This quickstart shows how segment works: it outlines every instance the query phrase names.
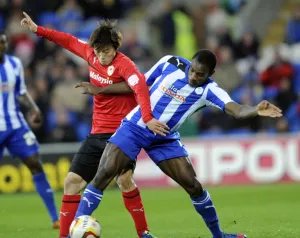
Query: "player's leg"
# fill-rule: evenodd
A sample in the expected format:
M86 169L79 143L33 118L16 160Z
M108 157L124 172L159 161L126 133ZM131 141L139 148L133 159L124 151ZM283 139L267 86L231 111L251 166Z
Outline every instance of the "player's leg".
M197 212L201 215L205 222L207 226L210 230L214 238L242 238L246 237L242 234L234 234L230 235L223 233L220 227L218 217L214 206L210 196L208 192L204 190L201 184L197 179L195 171L191 162L187 156L187 152L184 147L179 141L175 140L176 141L169 141L168 143L160 144L151 147L146 150L149 155L152 159L159 167L162 171L176 182L183 187L190 196L194 206Z
M205 191L200 183L196 178L196 174L191 163L187 157L181 157L163 161L158 164L159 168L167 175L170 177L185 189L188 194L189 194L197 212L202 216L206 224L211 231L214 238L218 237L222 237L222 232L220 228L218 218L216 212L209 195L207 191Z
M135 161L132 161L129 169L120 175L116 178L117 183L121 190L122 191L123 201L126 208L131 215L132 218L135 224L136 231L139 237L141 237L147 235L150 237L149 230L147 222L144 208L140 192L133 179L133 172L135 168Z
M191 161L186 157L180 157L172 159L161 161L158 165L161 170L175 181L185 189L190 196L193 204L197 212L201 215L207 226L210 230L214 238L242 238L247 237L243 234L227 234L223 233L220 227L216 209L208 192L209 191L204 190L202 186L196 177L196 174L192 165Z
M58 229L59 227L59 220L55 204L53 191L49 184L47 179L41 162L39 158L39 146L37 141L32 131L25 127L21 127L20 129L15 130L14 134L10 138L7 147L10 153L14 156L21 158L22 162L28 167L32 174L34 183L36 190L43 200L43 201L47 208L49 214L53 223L53 228Z
M90 134L82 144L78 151L75 155L73 159L68 173L64 181L64 194L62 200L62 204L60 214L60 237L66 237L69 233L69 228L71 224L74 219L81 198L80 191L85 188L87 184L91 181L96 173L97 169L99 165L100 159L105 147L106 141L110 138L111 134L96 135Z
M96 175L92 181L85 190L77 211L76 217L83 215L91 215L98 206L102 200L103 192L110 182L118 175L119 175L130 166L132 159L134 162L141 149L144 146L143 143L147 143L147 138L145 134L138 131L138 125L134 128L128 123L123 123L121 127L117 131L109 140L106 146L101 159Z
M44 171L41 163L39 159L39 154L35 154L33 155L22 159L22 160L27 167L28 167L31 172L33 176L33 179L36 190L42 199L47 208L49 214L53 223L53 228L55 229L59 229L59 220L55 203L53 190L52 189L47 179L46 175Z
M62 198L62 202L60 210L60 228L59 237L62 238L67 237L69 233L69 228L71 224L74 219L81 197L79 193L81 189L82 189L86 186L86 182L82 179L82 177L77 174L69 171L64 181L64 193Z
M117 175L121 174L123 170L129 167L131 160L120 148L113 144L109 142L106 147L101 158L99 166L96 175L89 185L85 189L78 208L77 212L75 216L76 217L83 215L91 215L101 202L104 191L109 184Z

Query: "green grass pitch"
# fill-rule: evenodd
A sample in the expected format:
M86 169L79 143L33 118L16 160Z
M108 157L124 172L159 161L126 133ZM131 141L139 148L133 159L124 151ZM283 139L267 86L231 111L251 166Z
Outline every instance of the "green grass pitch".
M247 186L241 187L222 187L208 188L216 206L223 230L230 232L245 232L249 238L300 238L300 184L290 185ZM141 192L147 214L149 225L153 233L159 238L207 238L211 237L201 218L195 211L188 197L182 189L165 190L154 190L142 189ZM43 205L37 194L32 193L28 194L16 194L8 195L0 194L0 237L29 238L58 238L58 232L50 229L51 224ZM102 238L136 238L135 232L131 218L123 206L121 193L117 190L106 192L101 205L95 214L103 229ZM61 193L56 193L57 206L60 206Z

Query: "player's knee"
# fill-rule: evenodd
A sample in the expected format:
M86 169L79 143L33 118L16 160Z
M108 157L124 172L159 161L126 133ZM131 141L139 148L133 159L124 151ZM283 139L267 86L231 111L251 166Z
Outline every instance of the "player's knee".
M193 185L190 187L189 192L190 196L194 198L198 198L203 196L204 194L203 188L200 182L195 178L193 182Z
M39 159L39 154L35 154L35 155L29 157L24 160L25 165L26 165L33 175L36 174L43 172L43 167L41 161Z
M136 186L133 180L132 175L132 171L130 170L125 173L118 176L116 180L117 183L120 189L125 192L130 191L136 188Z
M80 190L84 188L86 184L86 183L81 176L76 174L72 172L69 172L64 180L64 194L72 195L77 194L81 191Z
M189 183L185 188L185 189L189 194L190 196L194 198L198 198L204 195L204 191L202 186L200 182L195 178L194 179L189 182Z

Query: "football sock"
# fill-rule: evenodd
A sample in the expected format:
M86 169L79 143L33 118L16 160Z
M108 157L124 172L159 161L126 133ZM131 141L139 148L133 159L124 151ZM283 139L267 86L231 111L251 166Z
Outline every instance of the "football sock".
M191 198L194 206L197 212L201 215L205 222L207 226L210 230L214 238L218 238L222 237L222 232L220 228L219 222L215 207L214 206L209 194L206 190L204 190L204 194L202 197L198 198Z
M89 184L84 191L82 198L81 198L77 212L75 216L76 218L82 215L91 215L96 208L97 208L101 201L102 200L103 192L95 188L93 185Z
M131 215L134 221L137 233L140 238L142 234L142 233L146 231L146 230L149 231L147 223L143 205L139 190L140 189L136 188L132 191L128 192L124 192L122 193L123 197L123 200L126 208Z
M52 222L54 222L58 220L58 216L55 204L53 191L50 186L47 180L46 176L44 172L43 172L33 175L33 180L37 191L43 200L43 201L47 208L49 214L51 218Z
M71 224L74 219L76 212L78 208L81 197L81 195L63 195L62 201L62 205L60 213L60 237L67 237L67 236L69 233L69 228Z

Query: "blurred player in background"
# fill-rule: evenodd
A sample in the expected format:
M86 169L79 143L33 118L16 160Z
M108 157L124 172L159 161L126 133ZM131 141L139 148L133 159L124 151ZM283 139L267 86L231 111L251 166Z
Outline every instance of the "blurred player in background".
M164 132L168 129L166 125L153 118L150 104L149 91L145 81L144 75L139 72L132 61L118 50L122 42L122 34L116 29L115 24L109 21L102 21L91 35L89 44L81 41L69 34L44 28L36 25L26 13L24 13L25 17L21 23L39 36L60 45L88 62L89 68L90 82L95 85L102 87L113 84L117 84L113 87L107 88L102 92L104 94L94 96L94 107L92 127L91 133L83 143L73 159L69 172L65 180L60 220L61 224L60 237L64 237L68 235L70 225L73 220L81 198L80 191L92 180L95 175L107 141L113 134L120 125L122 119L137 105L136 99L141 107L142 120L152 132L164 135ZM125 206L130 213L135 223L136 230L139 237L152 237L149 231L141 198L139 191L132 178L135 165L135 161L132 161L130 168L123 171L118 177L117 182L123 193L123 197ZM127 94L120 94L124 88L125 86ZM128 93L127 86L129 85L132 90ZM127 82L118 84L120 82Z
M30 112L29 124L33 127L39 127L42 122L42 114L38 107L28 92L25 84L23 67L21 61L16 57L6 54L8 47L7 35L3 32L0 32L0 160L3 156L4 149L7 148L12 157L16 157L21 158L22 162L29 168L33 176L33 181L37 191L43 200L47 208L53 224L52 226L55 230L59 228L59 220L54 200L53 191L48 182L41 163L39 159L39 146L35 136L25 120L19 106L19 102L27 108Z
M147 83L150 88L150 97L153 114L157 118L167 124L171 132L165 136L154 134L141 119L141 110L138 106L129 113L115 133L109 140L102 157L96 176L87 187L80 202L76 217L83 215L91 215L100 203L103 196L103 192L112 179L135 161L142 148L146 151L149 156L163 172L183 187L190 196L196 211L201 215L214 238L246 238L245 234L227 234L221 230L215 207L209 194L202 186L197 177L185 147L181 144L178 129L187 118L195 112L208 106L212 106L222 110L227 114L239 119L257 116L278 117L282 116L280 109L266 101L262 101L256 106L241 105L234 102L226 92L222 89L210 78L215 71L217 59L214 53L208 50L200 50L194 56L192 62L180 57L172 56L165 56L154 66L146 74ZM84 200L89 200L92 205L87 204ZM128 91L132 90L128 87Z

